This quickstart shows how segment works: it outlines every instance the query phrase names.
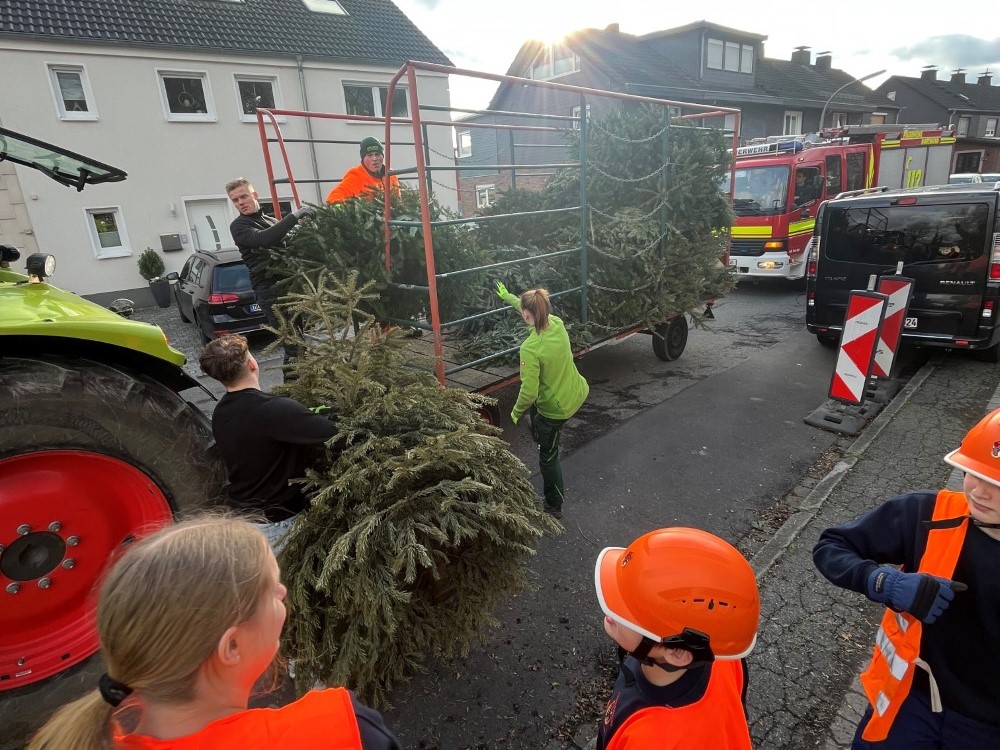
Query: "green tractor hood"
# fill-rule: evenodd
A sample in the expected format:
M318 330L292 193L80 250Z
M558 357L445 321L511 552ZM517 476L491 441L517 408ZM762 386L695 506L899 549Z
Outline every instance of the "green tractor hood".
M169 345L161 329L151 324L129 320L79 296L46 283L29 283L27 277L4 268L0 271L0 336L47 336L98 342L137 351L179 366L185 363L185 355Z

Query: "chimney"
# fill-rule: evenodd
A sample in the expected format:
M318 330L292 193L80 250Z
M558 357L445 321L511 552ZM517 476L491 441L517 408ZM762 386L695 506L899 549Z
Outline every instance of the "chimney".
M620 33L620 27L619 23L612 23L607 25L604 31L615 33Z
M809 65L811 62L811 57L810 48L807 46L799 46L801 47L796 47L791 56L791 62Z
M937 69L934 65L930 65L923 68L920 76L921 80L937 81Z
M817 69L827 70L831 70L832 52L818 52L814 64Z
M950 82L954 84L965 84L966 80L965 69L955 69L951 75Z
M980 74L976 81L978 85L990 86L991 84L992 76L988 68L984 73Z

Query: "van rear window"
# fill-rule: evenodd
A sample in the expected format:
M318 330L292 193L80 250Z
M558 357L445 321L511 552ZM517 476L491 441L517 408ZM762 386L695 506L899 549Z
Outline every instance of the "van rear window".
M827 226L823 248L824 255L829 259L842 262L894 266L900 261L906 263L944 263L973 261L983 256L989 232L987 224L990 207L987 203L935 204L934 205L843 207L827 204Z

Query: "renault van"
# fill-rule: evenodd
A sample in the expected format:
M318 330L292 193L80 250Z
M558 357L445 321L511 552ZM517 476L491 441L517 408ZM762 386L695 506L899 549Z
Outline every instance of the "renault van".
M868 288L871 277L895 274L901 262L903 275L915 279L911 301L904 318L903 338L916 345L973 351L986 361L1000 361L1000 328L997 324L1000 276L1000 184L978 183L891 190L881 188L845 193L823 204L819 212L807 263L807 328L822 344L836 346L842 333L849 292Z

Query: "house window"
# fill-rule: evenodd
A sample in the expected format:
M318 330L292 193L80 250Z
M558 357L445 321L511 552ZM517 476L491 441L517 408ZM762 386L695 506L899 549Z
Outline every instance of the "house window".
M997 126L998 118L988 118L986 121L986 126L985 130L984 135L988 137L995 136Z
M264 214L273 217L278 215L274 212L273 202L270 200L260 200L259 204ZM279 205L282 217L286 216L292 212L291 200L279 199Z
M386 112L387 107L388 87L368 84L348 84L343 85L345 100L345 109L347 114L380 117L388 115L405 118L409 116L405 87L397 87L394 92L391 112Z
M217 120L207 74L200 72L184 72L158 71L161 97L167 121L184 121L211 122Z
M578 130L580 129L580 120L581 110L580 106L573 106L571 112L572 117L576 118L572 123L572 128ZM586 115L588 122L590 119L591 111L591 107L590 103L586 103Z
M487 184L485 185L476 185L476 204L478 209L486 208L494 204L496 200L496 191L495 184Z
M870 117L870 124L874 125L879 124L886 124L887 115L884 113L872 113Z
M335 0L303 0L304 5L310 10L314 12L341 15L347 15L345 9Z
M963 137L968 135L971 122L971 117L967 116L964 116L959 119L957 135L960 137Z
M472 153L472 147L471 130L464 130L457 133L457 154L458 158L464 158L471 157Z
M122 217L121 209L117 207L96 208L85 209L88 226L96 258L100 259L127 256L132 254Z
M580 60L578 56L566 47L547 47L538 56L527 73L527 77L536 80L546 80L578 71L580 70Z
M243 122L256 122L256 112L257 108L266 109L280 108L281 102L277 79L273 77L260 77L237 75L235 78L236 92L240 110L240 117ZM284 121L284 117L277 117L278 121Z
M49 72L58 115L61 120L98 120L94 99L85 70L82 66L59 65L49 65Z
M783 119L783 134L801 134L802 111L785 111Z
M733 134L735 130L736 122L736 114L729 114L724 117L723 131L727 134Z
M970 151L968 152L960 152L956 154L956 161L955 172L964 173L974 173L980 171L981 160L983 153L982 151Z
M835 112L831 114L831 127L838 128L845 127L848 123L848 117L846 113ZM825 126L821 122L820 127Z
M709 69L722 70L732 72L753 73L754 46L710 38L707 40L706 55L706 64Z

